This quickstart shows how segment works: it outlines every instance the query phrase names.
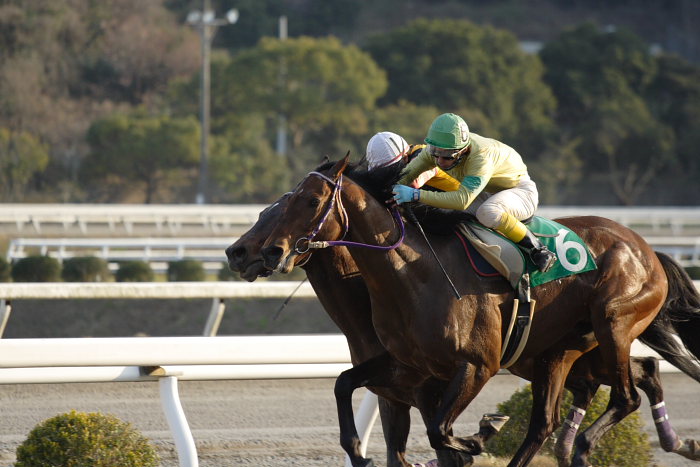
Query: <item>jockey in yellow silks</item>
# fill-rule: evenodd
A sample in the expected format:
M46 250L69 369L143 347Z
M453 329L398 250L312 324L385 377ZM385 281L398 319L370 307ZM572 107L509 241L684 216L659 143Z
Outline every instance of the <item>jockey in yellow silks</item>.
M458 115L448 113L438 116L432 123L425 140L427 144L415 158L408 164L406 173L394 187L394 199L399 203L414 201L440 208L466 210L475 215L478 221L487 227L492 228L519 245L528 253L539 270L545 273L554 263L557 257L543 245L521 221L533 216L538 205L538 193L535 183L529 177L527 168L518 152L504 143L469 132L466 122ZM432 192L407 185L418 176L436 166L460 182L458 189L442 192Z

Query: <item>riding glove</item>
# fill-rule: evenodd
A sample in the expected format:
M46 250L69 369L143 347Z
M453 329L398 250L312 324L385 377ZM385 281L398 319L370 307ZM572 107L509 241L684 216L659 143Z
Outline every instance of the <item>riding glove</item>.
M394 185L393 188L394 199L397 203L401 204L406 202L417 201L420 199L420 190L416 189L403 185Z

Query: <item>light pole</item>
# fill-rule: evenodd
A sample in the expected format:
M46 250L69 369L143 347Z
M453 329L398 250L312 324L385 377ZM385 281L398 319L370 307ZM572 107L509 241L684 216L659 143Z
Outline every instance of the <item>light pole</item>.
M202 0L202 10L191 11L187 17L187 22L198 30L200 35L202 64L200 83L201 84L200 99L201 145L200 165L197 196L195 200L196 204L205 204L207 196L206 196L208 180L208 148L210 101L210 55L211 43L218 26L236 23L239 15L237 9L232 9L227 12L224 18L215 18L215 14L211 9L210 0Z

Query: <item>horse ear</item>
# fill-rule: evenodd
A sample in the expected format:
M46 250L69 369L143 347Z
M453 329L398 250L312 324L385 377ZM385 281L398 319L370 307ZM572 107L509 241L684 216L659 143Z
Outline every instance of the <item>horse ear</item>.
M332 169L331 173L331 177L334 181L338 181L337 180L346 168L349 162L350 151L348 151L343 159L336 162Z

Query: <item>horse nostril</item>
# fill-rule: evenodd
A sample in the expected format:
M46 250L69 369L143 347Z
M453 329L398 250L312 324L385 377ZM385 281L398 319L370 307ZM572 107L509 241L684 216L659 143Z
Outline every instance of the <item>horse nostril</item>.
M226 249L226 254L229 261L235 261L239 262L244 261L247 256L247 251L245 247L235 247L231 246Z
M281 247L273 246L269 246L261 250L262 258L263 256L265 266L270 269L273 269L277 267L283 254L283 250Z

